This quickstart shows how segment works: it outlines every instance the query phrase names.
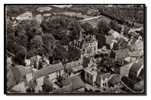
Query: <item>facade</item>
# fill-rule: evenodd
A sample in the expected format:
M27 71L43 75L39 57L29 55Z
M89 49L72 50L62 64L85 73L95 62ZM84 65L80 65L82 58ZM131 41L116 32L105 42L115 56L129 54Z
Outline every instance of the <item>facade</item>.
M102 88L108 88L108 82L111 76L111 74L109 73L101 73L103 74L98 74L97 77L96 81L96 85Z
M85 54L83 55L87 57L95 55L97 51L98 47L98 42L95 37L96 36L89 36L87 37L86 37L82 47L82 53Z
M95 67L86 67L88 68L84 69L84 80L88 83L92 85L95 85L96 80L97 76L97 68Z
M59 64L50 65L41 69L42 70L39 70L34 73L34 78L37 78L35 79L39 78L43 76L49 75L51 78L51 80L53 80L57 78L58 76L62 76L64 72L64 68L62 64L63 63L57 63Z
M30 60L30 66L36 68L38 68L39 62L41 58L41 56L37 55L38 56L31 57Z

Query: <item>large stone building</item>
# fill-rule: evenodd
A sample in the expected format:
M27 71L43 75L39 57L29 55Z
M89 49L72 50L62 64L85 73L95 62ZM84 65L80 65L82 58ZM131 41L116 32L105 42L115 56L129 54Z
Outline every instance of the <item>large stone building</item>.
M84 78L85 82L86 82L92 85L95 85L96 80L97 76L97 68L95 67L88 67L84 69Z
M93 36L90 35L89 37L89 35L84 38L85 39L82 47L82 51L83 55L87 57L95 55L97 51L98 47L98 42L93 34Z
M97 85L102 88L108 88L108 82L111 76L111 74L109 73L101 73L97 75L96 84Z
M66 67L64 68L71 69L72 72L75 73L83 69L82 62L83 64L82 59L79 59L75 61L72 61L66 64L65 66Z

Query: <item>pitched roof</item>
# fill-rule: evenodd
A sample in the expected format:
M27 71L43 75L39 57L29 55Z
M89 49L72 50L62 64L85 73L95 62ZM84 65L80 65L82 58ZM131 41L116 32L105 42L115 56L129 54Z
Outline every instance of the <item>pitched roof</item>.
M38 70L38 71L34 73L34 77L36 78L40 78L39 77L47 75L55 72L61 70L65 69L64 68L62 65L62 63L58 63L60 64L48 65L48 66L43 68L40 70Z
M120 68L120 75L123 76L127 76L128 78L129 70L131 67L133 63L130 63L125 65L121 67Z
M58 93L72 92L74 90L81 89L79 88L84 88L85 86L84 82L83 82L79 76L74 76L65 80L66 81L68 82L65 82L69 84L67 85L66 85L62 88L60 88L54 91L55 93L58 92L56 93L60 92Z
M137 62L139 63L134 63L131 67L129 71L129 77L133 79L137 78L137 77L139 73L143 68L143 66L141 62Z
M53 91L53 93L67 93L72 91L71 84L68 85L61 88L59 88Z
M85 87L85 85L83 81L82 81L80 77L76 76L71 78L72 84L72 89L74 90L79 89Z
M113 74L110 79L109 78L108 84L113 86L114 85L120 82L121 80L120 75L116 74Z

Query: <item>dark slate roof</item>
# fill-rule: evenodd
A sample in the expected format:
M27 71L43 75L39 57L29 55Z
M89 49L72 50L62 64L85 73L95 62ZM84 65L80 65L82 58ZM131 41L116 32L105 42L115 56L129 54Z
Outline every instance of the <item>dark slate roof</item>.
M53 73L60 70L63 70L64 68L61 63L58 64L50 65L41 69L42 70L38 70L35 74L34 72L34 77L37 78L42 77L40 76L45 76L49 74Z
M110 86L114 86L114 85L119 83L121 80L120 75L116 74L113 74L108 82L108 83Z
M85 87L85 85L83 81L82 81L80 77L76 76L71 78L72 84L72 89L74 90L79 89Z
M68 85L66 84L67 85L62 88L60 88L54 91L55 93L58 92L56 93L60 92L59 93L71 92L78 89L86 87L85 86L85 84L84 83L79 76L76 76L72 77L63 81L66 83L68 83ZM65 82L66 81L68 82Z
M129 71L129 77L133 79L136 79L137 77L137 73L140 69L142 67L142 63L140 62L136 63L134 63L131 67Z

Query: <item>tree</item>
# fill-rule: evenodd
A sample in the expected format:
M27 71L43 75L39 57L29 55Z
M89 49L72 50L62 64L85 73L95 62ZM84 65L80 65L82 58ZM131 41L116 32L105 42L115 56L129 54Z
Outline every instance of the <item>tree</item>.
M82 23L81 26L84 31L85 34L94 34L94 29L91 24L87 23Z
M104 72L113 72L112 68L115 66L115 60L109 57L104 57L98 65L99 68L97 68ZM100 68L100 66L101 66L101 67Z
M96 35L96 39L98 40L98 47L100 48L105 45L106 45L106 39L105 35L107 35L109 30L110 30L110 28L108 24L103 20L102 20L98 22L97 27L97 31L95 35Z
M22 35L26 35L28 37L28 41L29 41L36 35L42 35L43 32L42 31L39 23L35 20L24 20L22 21L17 25L16 30L16 35L18 36Z
M68 57L69 62L70 61L79 59L81 57L81 53L80 50L75 47L69 46Z
M117 21L113 20L110 22L110 27L116 31L120 33L121 32L121 28L122 28L118 23Z
M53 52L56 45L56 41L54 37L51 33L47 34L43 34L42 36L43 42L46 52L45 56L46 55L47 56L48 54L48 57L52 57L53 56Z
M44 19L42 22L41 26L44 32L47 33L52 33L56 40L62 40L64 38L69 38L70 41L76 39L78 39L80 35L80 26L79 22L74 19L67 16L62 16L56 15L58 16L52 16L47 19Z
M83 60L83 66L84 68L88 67L89 61L90 63L90 58L88 58L84 57Z
M98 33L96 34L96 38L98 41L98 48L102 48L105 44L106 46L106 37L103 35Z
M27 35L19 35L21 36L16 36L14 41L20 45L24 46L26 49L28 45L28 39Z
M109 30L110 30L110 28L106 21L102 20L98 22L97 27L98 33L103 35L107 35Z
M61 45L69 45L70 41L68 36L64 36L60 41Z
M60 15L56 16L52 16L48 18L43 20L41 24L42 30L43 28L44 33L52 33L55 38L55 39L59 40L63 39L61 38L64 37L66 33L66 31L65 31L70 20L68 17L64 16L58 16Z
M53 55L54 59L57 60L63 61L67 58L67 54L68 54L65 48L59 43L57 44L56 45L56 46L54 50Z
M28 55L27 56L28 58L36 55L43 55L44 54L43 41L42 36L38 35L34 36L31 40L29 46L30 44L30 47L28 51Z
M80 35L80 29L81 31L80 23L78 21L74 20L71 20L73 21L69 21L71 22L69 23L67 28L68 28L70 32L69 37L69 38L71 41L75 39L76 40L78 40Z
M53 85L49 80L49 76L46 76L44 79L42 87L43 88L43 92L47 93L52 91L53 89Z
M14 31L13 22L10 18L11 17L6 17L6 25L5 23L6 27L6 31L7 35L9 34L10 35L14 35L15 29Z
M13 62L16 64L21 65L25 65L25 61L24 63L25 59L25 58L27 54L27 52L26 48L21 45L15 44L14 43L14 47L15 51L14 49L15 53L14 51L15 57L13 57Z
M35 35L31 40L30 44L31 43L30 47L31 45L31 49L37 48L35 49L37 49L41 47L42 47L43 43L43 40L41 36L39 35Z

